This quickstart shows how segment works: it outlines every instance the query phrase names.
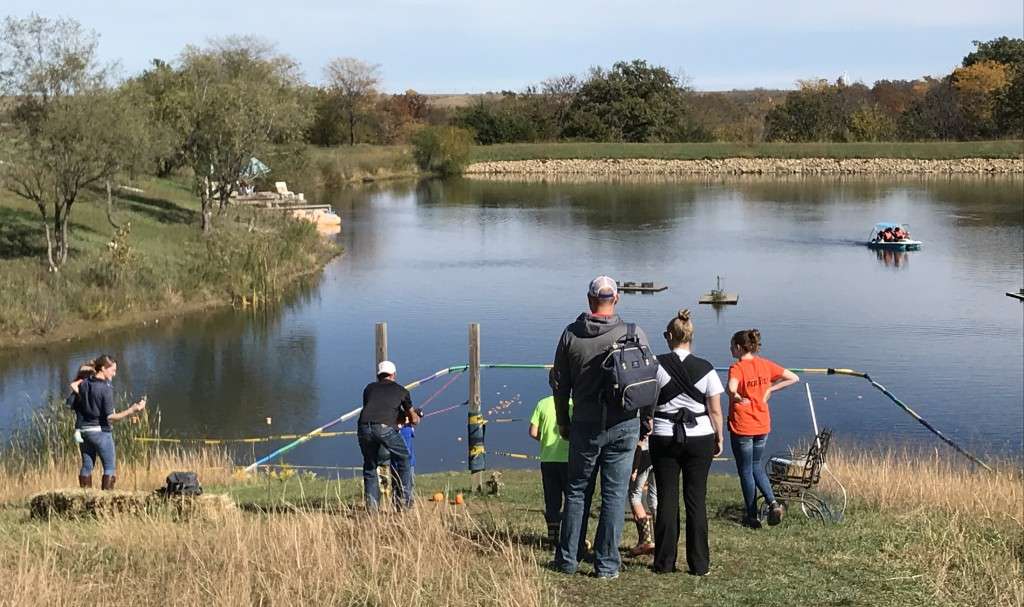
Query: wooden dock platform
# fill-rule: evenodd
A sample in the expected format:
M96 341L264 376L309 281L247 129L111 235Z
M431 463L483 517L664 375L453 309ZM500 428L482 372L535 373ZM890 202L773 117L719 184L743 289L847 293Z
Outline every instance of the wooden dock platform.
M738 305L738 294L725 292L721 286L721 277L716 275L716 288L701 296L698 301L699 304L724 305Z
M699 304L724 305L738 305L738 294L722 292L720 293L708 293L701 296L698 301Z
M620 292L629 293L655 293L667 290L669 286L665 285L661 285L651 282L639 282L628 281L622 282L616 281L617 287Z

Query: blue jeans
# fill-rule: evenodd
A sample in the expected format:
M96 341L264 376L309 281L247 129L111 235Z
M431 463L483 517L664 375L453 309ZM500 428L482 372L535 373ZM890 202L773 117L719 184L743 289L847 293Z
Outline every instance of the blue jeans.
M94 432L81 432L83 442L79 446L82 457L82 465L79 476L91 476L97 456L102 462L104 476L112 476L116 475L116 455L112 433L103 431Z
M387 452L392 467L396 470L400 483L394 490L402 492L402 503L406 508L412 505L412 483L409 451L398 430L392 426L380 424L359 423L357 433L358 441L363 458L363 475L365 498L368 509L374 511L378 509L380 498L380 490L377 469L382 463L383 450Z
M746 517L749 521L757 518L756 501L756 490L759 489L768 503L774 502L775 498L767 475L761 461L763 454L767 435L747 436L730 434L731 444L734 457L744 499Z
M602 502L595 542L595 573L599 576L609 576L617 573L621 564L621 557L618 549L624 525L624 515L633 456L639 433L639 419L631 418L603 430L601 424L577 422L571 424L569 443L569 472L564 511L558 546L555 553L554 566L563 573L575 573L579 562L579 548L584 517L586 513L586 493L595 475L600 473Z

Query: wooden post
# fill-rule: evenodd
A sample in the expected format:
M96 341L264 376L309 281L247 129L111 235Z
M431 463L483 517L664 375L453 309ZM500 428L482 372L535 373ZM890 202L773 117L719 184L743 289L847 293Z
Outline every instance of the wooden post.
M379 363L388 359L387 326L387 322L378 322L375 326L375 361L373 369L373 377L376 378ZM393 489L391 486L391 478L389 466L385 465L377 467L378 480L380 491L380 502L377 506L383 509L386 508L385 504L391 504L390 494Z
M387 326L387 322L380 322L375 324L375 361L373 373L376 377L377 367L379 363L388 359Z
M481 417L481 389L480 366L480 327L478 323L470 323L469 328L469 337L468 346L469 384L467 441L469 452L469 464L472 475L471 484L473 491L482 492L483 488L482 474L484 469L475 463L484 463L483 454L476 451L484 448L483 437L483 421Z

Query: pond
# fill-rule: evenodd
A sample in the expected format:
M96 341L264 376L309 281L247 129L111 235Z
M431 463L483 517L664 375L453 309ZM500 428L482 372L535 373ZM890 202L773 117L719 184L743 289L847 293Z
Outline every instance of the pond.
M333 202L342 218L345 254L332 262L317 282L297 290L277 310L255 314L229 310L167 319L84 341L0 353L0 423L8 430L48 393L60 390L80 362L103 351L121 360L115 390L148 397L160 411L165 436L243 437L307 431L359 405L362 388L373 376L375 322L388 322L390 354L405 382L466 361L468 323L480 322L484 362L550 363L560 331L586 307L586 285L595 275L668 284L667 291L651 295L623 295L619 312L657 337L679 308L690 307L696 327L695 351L720 367L729 366L729 338L735 330L756 327L763 333L764 355L790 367L844 367L867 371L944 432L981 453L1021 456L1024 433L1023 305L1003 293L1020 289L1024 270L1024 204L1021 178L806 178L457 180L399 183L373 188L309 194L310 199ZM835 429L837 445L945 446L861 379L804 374L815 397L819 422ZM549 392L543 370L486 370L482 387L489 450L534 453L526 427L533 404ZM463 375L430 401L416 440L418 471L465 469L467 380ZM812 425L802 385L773 397L772 452L809 437ZM296 465L357 466L360 458L353 436L313 440L289 453L285 460ZM862 244L878 221L906 222L922 250L896 254L873 251ZM696 303L716 282L739 295L739 305L717 308ZM413 392L414 402L422 403L448 383L444 377ZM237 459L245 464L278 444L241 447ZM490 454L491 468L531 464Z

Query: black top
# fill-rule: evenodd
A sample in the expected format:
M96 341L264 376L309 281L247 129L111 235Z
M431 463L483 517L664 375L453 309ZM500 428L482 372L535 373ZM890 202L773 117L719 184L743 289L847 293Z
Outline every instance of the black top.
M367 385L363 394L363 408L360 414L359 423L370 423L390 425L396 425L399 415L412 409L411 395L402 385L390 380L381 380Z
M112 387L109 382L95 378L89 378L81 383L79 389L79 397L76 402L77 411L81 417L81 427L99 426L104 432L111 432L111 427L107 417L114 413L114 400Z

